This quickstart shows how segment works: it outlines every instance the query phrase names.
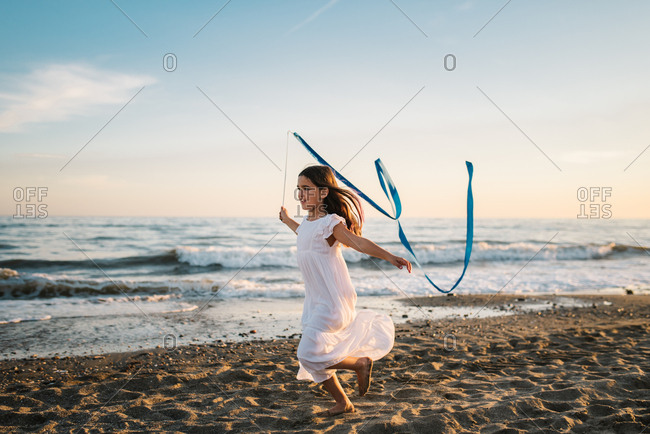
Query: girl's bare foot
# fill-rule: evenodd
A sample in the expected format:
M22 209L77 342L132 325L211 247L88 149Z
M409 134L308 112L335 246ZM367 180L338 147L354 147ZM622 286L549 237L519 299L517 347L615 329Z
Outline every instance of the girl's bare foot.
M363 358L359 358L357 362L359 366L356 370L359 388L359 395L364 396L368 390L370 385L373 362L368 356Z
M333 407L325 411L320 413L319 415L324 416L333 416L345 413L355 412L356 410L353 404L349 400L345 403L338 403Z

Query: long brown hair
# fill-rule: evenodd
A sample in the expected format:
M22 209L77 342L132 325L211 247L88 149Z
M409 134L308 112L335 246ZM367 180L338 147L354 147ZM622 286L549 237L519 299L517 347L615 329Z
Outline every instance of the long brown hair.
M314 165L304 168L299 174L299 176L304 176L310 180L317 188L327 187L329 191L328 195L324 198L323 203L328 214L334 213L346 219L346 225L349 230L359 236L361 235L364 218L363 208L357 195L352 191L344 189L338 186L335 175L331 168L325 165Z

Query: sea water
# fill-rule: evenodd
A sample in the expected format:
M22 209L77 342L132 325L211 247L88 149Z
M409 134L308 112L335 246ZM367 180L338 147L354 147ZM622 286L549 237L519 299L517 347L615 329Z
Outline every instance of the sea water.
M266 319L257 336L269 337L268 324L272 324L277 337L299 331L299 314L305 287L296 260L296 235L276 218L156 218L134 217L49 217L45 219L0 218L0 357L14 357L33 352L62 352L83 348L88 351L116 350L151 346L169 334L200 341L232 335L241 321L243 329L255 324L251 317ZM603 291L647 291L650 286L650 229L649 220L515 219L477 219L471 261L463 280L453 293L572 293ZM404 218L399 220L426 274L443 289L450 288L462 273L466 232L465 219ZM411 296L440 295L414 263L411 275L383 260L340 246L359 298L377 301L378 310L388 300ZM396 222L386 218L369 218L364 224L363 235L394 254L413 260L399 241ZM241 329L237 336L247 336L251 331ZM285 312L277 306L291 306Z

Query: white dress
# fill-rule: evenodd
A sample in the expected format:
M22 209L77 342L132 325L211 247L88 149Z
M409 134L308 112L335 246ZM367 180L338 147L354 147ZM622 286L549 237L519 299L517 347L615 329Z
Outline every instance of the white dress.
M345 225L345 219L337 214L329 214L311 222L305 215L297 230L297 262L302 274L305 286L305 298L302 319L302 335L297 351L299 366L297 379L314 381L320 383L330 378L337 370L325 368L336 364L348 357L370 357L373 361L381 358L390 352L394 344L395 329L392 319L387 315L364 309L356 311L355 307L357 296L349 276L347 265L342 255L339 240L330 246L326 239L332 234L334 226L341 222Z

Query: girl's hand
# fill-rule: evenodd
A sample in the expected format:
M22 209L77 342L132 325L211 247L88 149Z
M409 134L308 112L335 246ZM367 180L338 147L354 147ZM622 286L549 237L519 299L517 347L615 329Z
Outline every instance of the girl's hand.
M408 270L409 273L411 273L412 266L410 262L404 258L393 255L390 260L389 262L391 263L400 269L404 266L406 266Z
M287 209L283 206L281 206L279 214L279 217L282 222L286 224L288 220L288 216L286 210Z

